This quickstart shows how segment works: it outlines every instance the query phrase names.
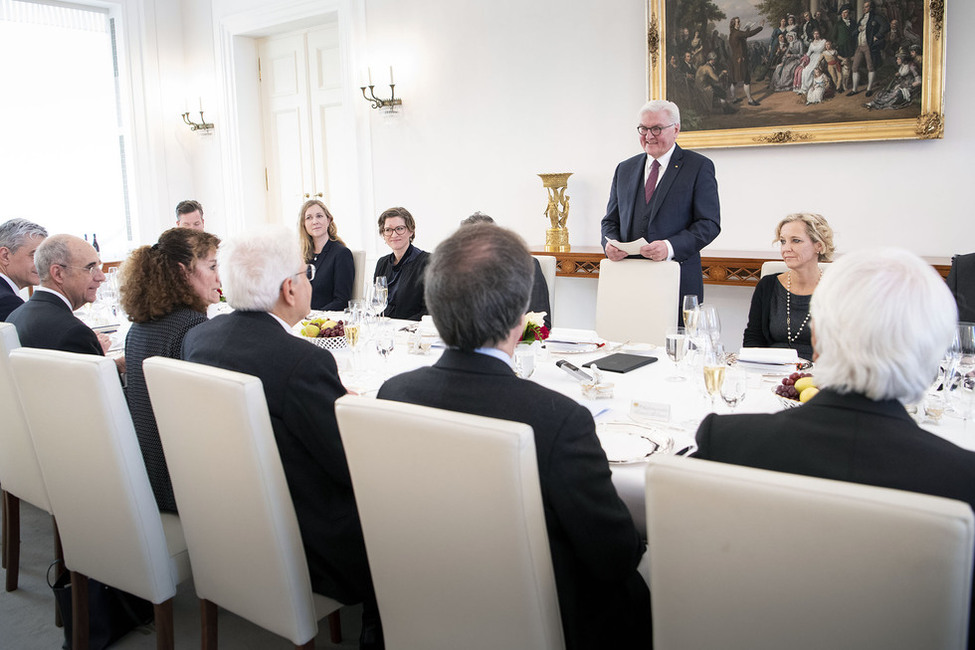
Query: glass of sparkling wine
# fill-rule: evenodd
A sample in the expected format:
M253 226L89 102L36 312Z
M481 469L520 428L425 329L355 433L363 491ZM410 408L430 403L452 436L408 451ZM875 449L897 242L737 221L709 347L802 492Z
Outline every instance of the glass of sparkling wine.
M682 313L684 325L687 335L693 338L697 332L697 324L699 309L698 295L689 294L682 297Z
M352 368L353 374L357 372L359 364L358 353L362 323L361 313L353 309L346 312L347 319L344 328L344 332L347 343L352 352Z
M678 369L687 351L688 342L685 328L681 327L673 327L668 329L665 340L665 346L666 352L669 358L675 365L675 371L671 375L667 377L667 381L683 381L687 379Z
M704 387L710 398L711 413L715 411L715 401L720 392L724 379L727 368L723 363L719 362L717 352L706 337L704 343L703 371Z
M720 388L720 394L723 400L730 408L731 412L734 412L735 408L745 398L747 390L747 376L744 370L738 367L733 366L729 366L725 372L724 378Z

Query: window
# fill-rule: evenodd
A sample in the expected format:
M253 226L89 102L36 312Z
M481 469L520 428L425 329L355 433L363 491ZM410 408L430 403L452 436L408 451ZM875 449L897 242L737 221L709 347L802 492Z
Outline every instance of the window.
M52 233L64 232L98 238L104 260L121 259L132 245L133 237L126 163L126 143L120 94L116 20L107 9L64 3L51 4L21 0L0 0L0 72L5 98L0 104L0 124L4 125L0 153L0 222L17 216L36 221Z

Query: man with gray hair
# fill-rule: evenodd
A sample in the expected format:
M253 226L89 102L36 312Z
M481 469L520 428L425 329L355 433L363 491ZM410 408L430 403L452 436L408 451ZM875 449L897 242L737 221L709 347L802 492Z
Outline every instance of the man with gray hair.
M364 602L361 648L382 648L381 628L348 467L334 413L334 400L347 393L338 376L335 360L329 352L292 335L291 328L309 313L315 267L303 261L296 236L284 229L247 234L223 243L217 255L225 295L234 312L216 317L190 330L183 342L182 359L253 375L261 379L280 457L294 504L314 591L346 604Z
M13 310L6 320L15 325L22 346L91 354L104 355L110 345L108 337L96 333L72 313L87 303L95 301L98 288L105 279L98 254L89 243L73 235L56 234L44 240L37 249L34 258L40 281L30 300ZM123 363L120 358L116 362L123 371Z
M41 243L49 234L42 226L24 219L14 218L0 225L0 321L4 321L11 312L25 302L18 294L22 289L40 284L40 280L34 261L35 252Z
M627 257L627 253L611 242L630 242L645 238L648 243L639 248L639 256L655 261L674 260L680 263L680 279L679 304L683 296L693 294L703 300L703 280L700 251L720 233L720 212L718 192L713 162L700 154L683 149L676 144L680 129L680 114L677 105L665 100L653 100L640 109L637 129L642 153L619 163L615 172L606 213L601 222L602 245L608 258L616 262Z
M698 458L785 472L923 493L966 501L975 508L975 454L917 426L902 404L919 401L937 375L940 361L954 338L958 310L944 281L932 267L912 253L894 248L845 254L825 272L812 298L811 309L816 382L821 391L801 406L772 414L708 415L697 432Z
M463 226L436 248L426 271L425 300L437 329L448 348L434 365L393 377L382 386L377 397L528 424L533 427L541 490L565 640L567 649L651 647L649 591L636 570L646 547L612 482L608 462L598 440L590 411L571 399L513 374L511 354L523 331L532 282L532 259L523 241L512 232L490 224Z

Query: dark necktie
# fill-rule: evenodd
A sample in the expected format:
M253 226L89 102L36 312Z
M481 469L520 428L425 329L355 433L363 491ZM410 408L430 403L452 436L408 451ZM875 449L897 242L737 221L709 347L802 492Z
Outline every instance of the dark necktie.
M656 158L652 163L650 172L646 182L645 191L645 197L646 203L649 203L655 189L657 182L660 165Z

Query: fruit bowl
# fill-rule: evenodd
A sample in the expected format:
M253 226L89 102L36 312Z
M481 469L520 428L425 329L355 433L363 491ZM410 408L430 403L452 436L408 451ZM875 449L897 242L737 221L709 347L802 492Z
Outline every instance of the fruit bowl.
M333 350L344 349L348 347L345 335L343 321L335 321L325 318L317 318L302 321L292 330L302 338L324 349Z
M781 404L786 408L793 408L799 406L813 396L817 391L811 373L795 372L782 379L780 384L774 387L773 391ZM803 398L799 395L804 391L809 391Z
M776 394L776 397L780 403L785 408L794 408L802 405L802 403L798 400L787 398L781 395Z
M348 345L345 337L312 337L302 336L302 338L322 348L329 350L335 350L346 349Z

